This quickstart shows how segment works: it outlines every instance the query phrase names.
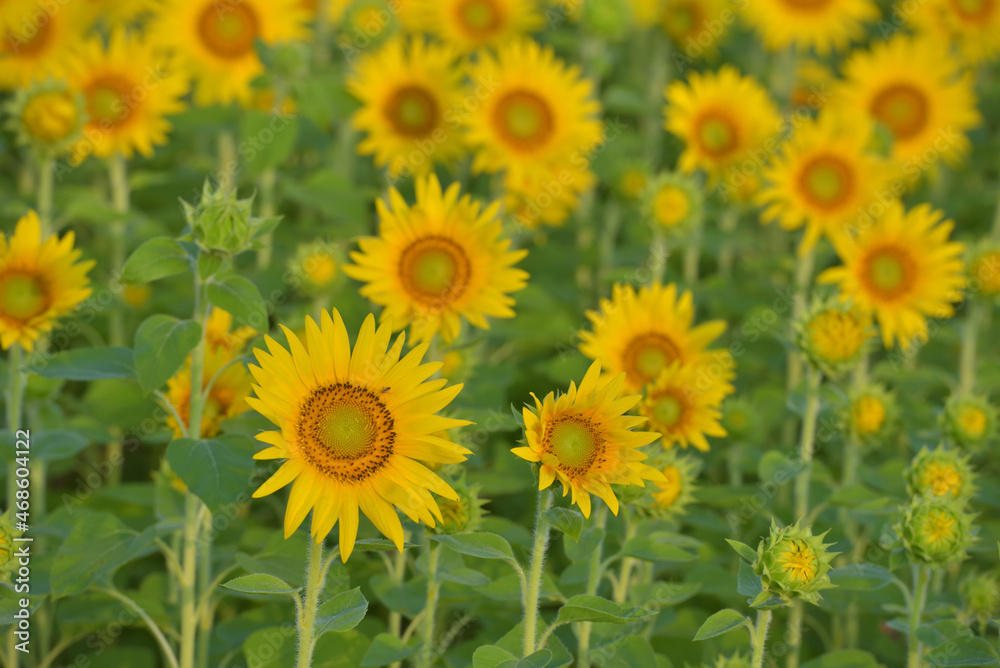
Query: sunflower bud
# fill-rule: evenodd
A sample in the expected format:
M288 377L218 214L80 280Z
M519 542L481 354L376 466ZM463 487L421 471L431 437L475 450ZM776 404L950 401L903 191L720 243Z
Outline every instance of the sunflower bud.
M649 170L646 165L638 162L627 162L618 170L615 181L615 188L619 195L629 202L634 202L640 200L650 180Z
M587 0L583 4L581 18L581 23L589 33L608 40L616 41L622 39L631 26L632 16L628 4L619 0Z
M852 433L859 442L869 445L875 444L885 441L894 429L898 412L894 395L889 393L879 385L869 385L851 394L846 418Z
M992 440L995 434L997 421L997 411L983 396L963 395L953 395L948 401L945 407L944 420L945 433L956 443L961 446L972 449L978 449L984 446Z
M680 454L679 450L671 449L658 454L649 464L663 473L664 480L657 480L643 488L636 487L623 490L622 499L640 514L648 517L664 519L685 514L687 505L694 501L694 492L697 488L695 483L701 466L699 460L694 457Z
M969 615L977 620L983 627L996 617L1000 611L1000 579L995 571L984 573L976 573L968 577L961 583L960 590L965 609Z
M244 251L261 247L262 243L258 238L274 229L279 221L278 217L259 218L252 216L253 197L237 200L235 193L229 193L221 186L214 190L206 180L201 199L195 206L182 201L183 210L196 242L205 252L235 255Z
M83 127L86 117L82 95L72 92L64 82L46 81L21 90L7 106L9 117L7 125L16 135L18 143L29 146L40 155L52 157L64 153L77 138Z
M298 287L302 292L312 295L319 294L332 285L338 274L338 267L337 248L331 245L317 240L310 243L300 245L294 257L289 261L287 278L297 282Z
M829 377L836 378L856 367L862 358L874 332L870 317L838 301L818 302L794 325L796 345L813 365Z
M972 515L966 512L961 502L949 501L932 497L916 497L904 510L896 529L912 561L933 564L942 564L961 560L965 558L965 551L973 541L971 526Z
M730 656L720 655L712 665L711 668L751 668L750 659L738 651L737 653ZM704 664L703 664L704 668L710 668Z
M922 448L905 473L908 492L914 496L928 496L937 497L947 500L966 500L972 495L974 474L969 464L969 456L963 456L952 450L947 450L940 446L932 451Z
M657 229L671 237L677 238L685 236L701 224L704 205L702 190L693 178L677 173L660 173L648 183L643 194L643 205L645 217Z
M20 536L23 532L15 529L13 524L10 519L10 509L0 517L0 582L6 582L9 574L18 567L17 561L14 557L14 539Z
M741 397L729 400L724 403L722 408L723 416L722 424L732 440L737 441L747 440L755 434L760 426L757 412L749 401Z
M836 554L827 551L831 544L822 543L826 533L814 537L811 528L801 528L798 523L781 529L772 521L769 536L760 543L757 550L758 556L753 565L753 570L761 579L765 592L778 597L787 605L797 598L817 605L821 597L819 591L834 587L827 573L831 567L831 561Z
M989 241L981 244L974 250L968 265L969 281L969 286L971 290L985 297L995 298L1000 295L1000 243Z
M430 534L452 534L477 531L485 514L483 507L488 500L479 498L480 484L468 485L464 471L458 479L450 483L459 498L455 500L445 498L439 499L438 504L441 511L442 521L432 528L425 528Z

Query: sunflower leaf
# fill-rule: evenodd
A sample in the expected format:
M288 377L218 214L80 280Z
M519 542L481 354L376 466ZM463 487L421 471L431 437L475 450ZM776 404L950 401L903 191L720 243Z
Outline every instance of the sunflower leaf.
M126 283L137 284L146 283L181 273L189 269L191 265L191 261L181 245L174 239L165 236L151 239L139 246L128 259L122 269L121 279Z
M236 592L252 594L269 595L293 595L301 590L301 587L296 588L273 575L257 573L239 577L222 584L221 586Z
M702 625L696 633L693 640L698 641L718 636L743 626L749 626L749 620L743 615L735 610L729 609L724 609L710 616Z
M432 536L433 539L462 554L485 559L501 559L516 564L517 562L509 542L500 535L487 532L477 532L473 533L462 533L450 535L442 535Z
M264 301L257 287L249 280L233 272L221 272L213 277L207 288L207 295L210 302L214 305L230 313L236 321L259 330L267 330L267 313Z
M367 600L361 593L359 588L355 588L337 595L321 605L317 611L315 636L317 637L328 632L343 632L351 630L359 624L365 617L369 604Z
M29 370L45 378L83 381L133 377L135 373L132 349L125 347L109 346L107 347L83 348L62 351L50 357L42 357L36 362L29 364Z
M586 621L619 624L628 623L656 613L639 607L624 607L612 601L596 596L583 594L572 597L559 609L555 624Z
M549 524L570 537L577 542L584 525L584 519L581 513L578 511L566 508L556 507L547 510L543 513L543 517Z
M135 335L134 348L134 361L136 374L143 390L148 393L161 387L180 369L188 355L200 341L202 332L200 324L192 320L180 320L168 315L158 314L149 317L140 325Z
M253 472L253 462L251 455L255 448L254 442L246 436L231 434L212 439L176 439L167 446L166 458L172 469L194 495L199 497L214 514L223 511L231 512L235 505L249 500L246 491Z

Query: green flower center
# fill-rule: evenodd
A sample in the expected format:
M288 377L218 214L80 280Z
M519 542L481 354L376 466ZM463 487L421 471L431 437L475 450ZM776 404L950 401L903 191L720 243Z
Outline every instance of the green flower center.
M87 88L85 92L85 106L91 123L112 127L122 125L130 116L129 96L134 87L127 79L114 75L107 75L94 80Z
M458 17L463 26L470 32L478 36L494 32L500 26L502 17L498 8L491 0L469 0L458 7Z
M366 452L374 436L374 430L369 416L360 406L349 404L339 404L329 408L319 424L320 432L324 441L335 457L346 459L354 459Z
M411 296L427 305L435 305L439 308L456 300L464 294L469 282L471 271L471 263L463 248L447 237L431 236L416 241L403 251L400 262L400 278L404 288Z
M671 395L665 395L655 399L652 408L652 417L658 426L670 428L677 425L680 421L683 415L683 403L678 399Z
M844 161L837 157L829 156L820 156L811 161L803 170L801 178L801 186L812 202L824 208L834 207L844 202L850 194L853 182L852 173Z
M412 138L417 138L426 136L438 126L439 114L438 105L433 95L421 86L409 86L398 89L389 100L386 109L386 115L393 128L401 135Z
M878 93L872 102L870 109L873 115L889 129L897 140L910 138L920 133L925 127L929 118L929 104L924 94L913 86L909 84L896 84L888 87Z
M697 136L703 151L714 157L722 156L729 153L737 146L737 131L733 123L727 118L717 114L709 114L703 117L697 128Z
M882 298L893 298L905 293L911 286L915 277L911 259L899 248L885 247L876 250L869 254L864 269L864 274L870 289Z
M0 278L0 315L17 321L25 322L46 310L48 303L48 297L45 287L38 277L26 274L12 273Z
M551 424L547 433L548 449L559 461L562 468L574 470L588 470L602 449L603 440L593 424L589 419L577 416L571 416Z
M922 537L927 545L935 551L947 550L954 543L957 538L956 526L958 521L951 513L938 509L932 509L926 513L920 525Z
M665 185L654 196L653 205L654 215L657 222L668 228L673 227L682 222L689 215L691 207L688 194L679 187L671 185Z
M554 132L554 116L547 102L533 91L517 90L506 94L498 103L495 109L494 120L498 132L511 144L520 149L533 149L548 140Z
M680 357L679 348L665 335L655 333L637 336L628 346L623 357L624 367L631 382L640 385L655 381L663 370L672 362Z
M214 3L208 4L198 20L198 33L203 45L217 57L225 59L238 59L254 51L254 42L260 32L260 24L257 15L251 6L244 2L237 3Z

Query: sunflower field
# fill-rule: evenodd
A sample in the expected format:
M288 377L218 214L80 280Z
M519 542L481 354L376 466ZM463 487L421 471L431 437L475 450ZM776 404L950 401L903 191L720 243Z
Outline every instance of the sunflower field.
M5 421L0 440L0 668L765 668L1000 668L1000 343L1000 0L0 0L0 373Z

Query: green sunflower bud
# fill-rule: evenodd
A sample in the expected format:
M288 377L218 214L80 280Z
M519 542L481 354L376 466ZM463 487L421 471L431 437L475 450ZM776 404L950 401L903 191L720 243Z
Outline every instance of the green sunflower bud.
M588 32L602 38L614 41L622 39L631 27L632 17L628 4L617 0L586 0L582 6L581 23Z
M904 474L908 491L913 496L927 496L938 497L948 500L967 500L974 490L974 474L969 463L969 455L963 456L953 450L947 450L940 446L933 451L923 448L913 460Z
M309 295L319 295L330 287L338 276L340 261L338 248L331 244L317 240L310 243L300 245L294 257L289 261L286 276L289 282L296 282L298 289Z
M980 449L989 443L995 436L997 423L997 409L988 402L985 397L973 395L953 395L948 401L945 407L944 418L944 429L949 438L957 444L970 449Z
M1000 243L990 240L979 244L973 251L968 264L969 282L969 288L975 293L988 298L995 298L1000 296Z
M751 403L744 398L728 399L722 406L723 417L722 424L732 440L736 441L747 440L753 437L760 427L758 414Z
M20 537L23 532L16 529L10 519L10 509L0 517L0 582L6 582L11 572L15 570L18 565L17 561L14 557L14 539Z
M760 543L757 550L757 559L753 565L753 570L761 579L765 592L778 597L787 605L797 598L817 605L820 598L819 591L834 587L828 575L833 557L837 554L829 552L830 545L822 542L827 532L815 537L810 528L801 528L798 523L780 529L773 520L769 536Z
M751 668L750 659L738 651L737 653L730 656L720 655L713 664L709 667L703 664L704 668Z
M694 492L697 488L695 483L701 465L699 460L693 456L681 455L677 449L671 449L658 455L651 464L663 473L665 480L645 485L649 491L649 497L646 502L643 514L653 517L666 518L685 514L687 505L694 501Z
M870 317L838 300L817 301L793 326L796 346L815 367L831 378L837 378L856 367L864 355L874 332Z
M207 180L203 188L201 200L195 205L182 201L184 213L196 243L206 252L235 255L244 251L263 247L259 237L273 230L279 221L278 217L261 218L252 216L253 197L238 200L234 193L228 193L223 187L213 188Z
M50 81L36 83L18 92L5 108L9 118L6 126L13 131L19 144L29 146L42 157L54 157L66 152L79 137L86 120L86 113L82 94L70 91L67 83Z
M896 528L911 560L929 564L942 564L963 560L966 556L965 552L973 540L971 525L973 516L965 511L962 503L933 497L917 497L903 510L900 522Z
M898 411L895 396L879 385L870 385L851 393L845 418L854 438L865 445L873 445L885 442L894 432L898 416Z
M437 501L442 515L442 521L432 528L425 528L430 534L453 534L477 531L486 513L483 508L487 500L478 498L481 488L480 484L468 485L464 471L459 478L449 482L459 498L455 500L443 498Z
M966 612L978 621L980 625L984 625L995 619L1000 612L1000 579L996 571L983 573L975 573L966 578L960 585L960 592Z
M646 218L653 227L673 238L685 237L702 222L704 203L702 190L694 178L678 173L660 173L648 183L643 194L643 211Z

